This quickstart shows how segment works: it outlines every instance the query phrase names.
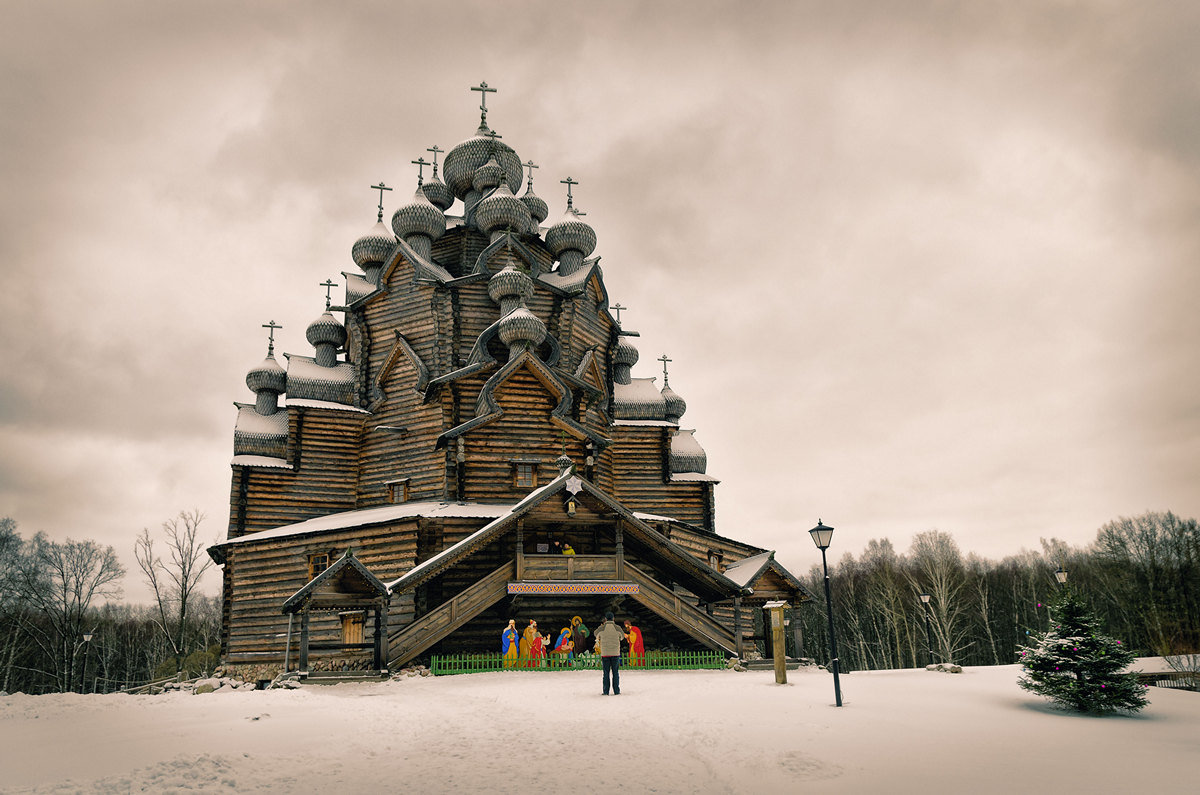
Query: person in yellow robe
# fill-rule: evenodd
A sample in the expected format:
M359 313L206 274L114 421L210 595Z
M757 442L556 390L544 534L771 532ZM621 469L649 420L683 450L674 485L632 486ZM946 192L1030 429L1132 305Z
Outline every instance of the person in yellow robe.
M515 619L510 619L507 626L502 630L501 639L501 654L503 658L503 664L505 668L515 667L518 661L519 647L519 636L515 626Z
M520 642L519 649L520 659L523 667L533 667L534 663L532 656L532 646L535 638L539 637L536 621L530 620L529 624L523 632Z

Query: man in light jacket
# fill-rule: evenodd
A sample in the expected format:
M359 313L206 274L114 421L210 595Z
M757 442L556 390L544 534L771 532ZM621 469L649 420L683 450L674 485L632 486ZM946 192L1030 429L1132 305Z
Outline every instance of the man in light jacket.
M624 634L614 621L614 614L610 611L605 613L605 621L595 632L596 648L602 659L603 677L603 695L609 695L611 675L612 691L614 695L620 695L619 672L621 653L621 643L625 638Z

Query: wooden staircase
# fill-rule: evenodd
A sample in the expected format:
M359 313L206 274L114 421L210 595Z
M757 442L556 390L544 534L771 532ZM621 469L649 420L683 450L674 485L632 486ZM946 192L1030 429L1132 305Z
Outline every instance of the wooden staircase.
M389 636L389 669L394 670L417 657L431 646L446 637L507 595L507 584L515 576L515 562L508 561L470 587L415 621Z
M626 579L638 584L639 592L632 597L657 615L692 637L715 649L730 655L737 655L734 635L726 627L702 610L684 601L670 589L626 561L623 569Z

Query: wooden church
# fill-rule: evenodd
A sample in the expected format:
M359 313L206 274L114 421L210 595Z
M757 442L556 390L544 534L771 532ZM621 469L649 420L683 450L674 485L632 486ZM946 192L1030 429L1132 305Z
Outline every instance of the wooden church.
M228 538L208 551L223 570L222 651L226 666L279 666L288 654L303 670L334 666L351 657L367 668L392 668L441 653L497 651L509 619L555 634L577 617L594 628L608 609L641 627L646 649L713 649L735 656L763 639L761 603L779 598L797 604L807 598L799 582L766 551L716 532L713 479L693 430L681 426L686 402L668 385L665 355L662 385L631 372L640 355L605 287L593 230L576 207L568 176L565 213L548 223L548 204L533 191L532 168L487 123L487 83L479 85L481 121L475 134L446 152L433 146L430 164L420 157L417 191L384 222L382 182L377 223L353 244L343 306L330 305L306 328L312 355L284 354L286 367L274 358L274 320L266 359L246 375L255 402L237 404Z

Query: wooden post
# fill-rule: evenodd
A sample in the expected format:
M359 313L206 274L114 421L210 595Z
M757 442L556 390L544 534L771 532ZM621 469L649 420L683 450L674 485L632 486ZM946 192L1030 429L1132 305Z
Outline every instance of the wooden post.
M617 520L615 531L617 580L625 580L623 539L623 534L620 520Z
M523 547L523 538L524 520L518 520L516 531L516 580L520 581L524 579L524 571L525 565Z
M735 649L739 659L744 658L744 643L741 620L741 596L736 596L733 601L734 607L734 623Z
M288 627L286 639L284 662L283 669L284 674L289 671L290 655L292 636L294 613L289 613L288 620Z
M378 621L382 626L382 631L380 635L381 657L381 663L380 667L381 673L385 674L389 673L390 651L389 624L389 612L390 596L386 596L381 599L381 604Z
M374 612L373 661L373 667L378 671L384 670L385 664L382 658L383 654L383 629L381 619L381 613L383 609L382 602L376 605Z
M309 613L307 609L302 610L301 629L300 650L299 673L301 677L306 677L308 673L309 631Z
M784 638L784 611L789 607L785 601L772 601L766 603L763 607L769 611L771 628L772 648L774 662L775 680L777 684L787 684L786 663L786 646Z

